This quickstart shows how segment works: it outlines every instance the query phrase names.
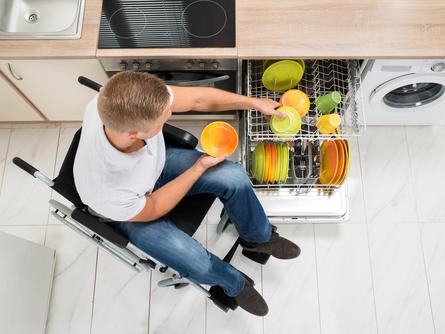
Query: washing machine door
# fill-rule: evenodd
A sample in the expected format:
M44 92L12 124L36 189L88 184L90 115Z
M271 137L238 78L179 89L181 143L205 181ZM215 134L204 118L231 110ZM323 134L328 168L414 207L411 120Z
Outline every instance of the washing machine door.
M368 124L396 124L405 125L416 124L423 125L441 123L445 122L445 75L423 74L407 74L388 81L382 84L373 90L369 97L371 110L367 112Z

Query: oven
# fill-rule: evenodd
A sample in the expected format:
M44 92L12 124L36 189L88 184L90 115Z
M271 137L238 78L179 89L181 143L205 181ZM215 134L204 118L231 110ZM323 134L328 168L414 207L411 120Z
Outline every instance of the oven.
M190 86L213 87L231 92L238 93L242 93L242 81L239 61L234 59L208 59L204 60L194 59L183 60L173 59L101 59L101 63L109 77L120 71L131 70L148 72L157 76L164 80L166 84L174 86ZM238 110L222 112L204 112L192 111L185 113L173 113L172 120L186 119L195 120L200 119L207 120L218 119L233 120L238 119Z

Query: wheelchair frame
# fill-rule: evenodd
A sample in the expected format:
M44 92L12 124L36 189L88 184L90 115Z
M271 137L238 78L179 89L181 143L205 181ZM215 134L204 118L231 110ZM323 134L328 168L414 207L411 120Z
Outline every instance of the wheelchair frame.
M234 298L227 296L219 286L213 286L208 290L201 285L188 278L182 277L179 273L156 260L150 256L126 239L125 243L115 242L109 240L98 232L88 228L81 220L83 214L87 219L89 214L83 212L81 208L73 204L71 208L55 200L51 199L49 202L51 209L51 215L56 219L80 235L89 240L124 264L136 271L141 271L156 270L158 267L160 272L165 273L167 270L172 273L172 277L161 280L157 283L159 287L167 287L174 286L176 289L191 285L213 301L219 308L226 312L230 309L235 310L238 306ZM56 179L52 180L46 176L37 169L20 158L15 156L13 163L39 180L51 188L54 187ZM194 136L183 130L179 129L167 124L167 129L171 132L175 133L179 132L184 133L187 137L179 144L192 146L196 146L197 140ZM223 210L220 221L217 227L217 233L222 233L230 222L228 215ZM85 77L79 77L78 82L99 92L101 85ZM239 238L224 258L224 260L229 263L239 244ZM247 276L245 277L253 283L253 281ZM71 202L70 198L66 198Z

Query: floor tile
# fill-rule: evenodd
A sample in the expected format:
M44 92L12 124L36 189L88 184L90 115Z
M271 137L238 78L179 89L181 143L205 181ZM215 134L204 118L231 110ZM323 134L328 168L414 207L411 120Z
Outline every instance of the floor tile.
M0 225L46 225L48 218L48 201L50 197L51 189L38 180L29 175L12 163L12 159L16 156L20 157L41 171L44 175L51 176L53 173L59 133L59 128L53 127L46 128L20 128L12 130L2 185L0 201Z
M407 127L406 130L409 151L412 167L413 184L416 197L420 221L437 222L445 222L445 207L442 200L445 196L445 179L443 175L445 168L445 156L443 153L445 150L445 143L443 139L444 127L433 127L428 126L424 127Z
M391 224L374 224L368 225L372 271L373 275L377 318L379 334L429 334L434 332L427 282L420 241L419 229L417 223L409 223Z
M96 265L97 247L92 243L65 226L48 226L45 245L56 250L56 266L51 299L46 334L57 334L61 333L68 334L89 333L91 322L93 296Z
M150 276L151 272L136 272L107 253L100 249L99 251L93 312L93 318L91 334L120 334L124 333L139 334L147 334L148 330L150 287Z
M158 287L157 282L163 279L170 278L173 273L169 271L164 274L160 273L158 269L152 272L150 303L149 333L153 334L157 333L161 334L168 333L177 334L181 333L200 334L205 334L206 312L206 296L192 286L188 286L184 288L178 289L171 287ZM206 242L206 224L201 224L194 236L195 239L205 246Z
M406 222L416 222L417 218L416 203L412 185L410 164L406 140L405 131L403 127L369 127L364 135L360 137L359 141L366 208L367 223Z
M377 333L374 298L369 256L369 251L366 224L315 224L316 251L321 321L321 333Z
M271 257L266 265L263 266L263 295L269 306L269 313L264 319L264 334L285 333L306 333L304 334L320 333L319 307L318 302L317 281L314 236L313 224L277 224L279 234L296 243L301 249L301 254L297 259L287 260L281 260Z
M436 334L445 334L445 270L444 266L445 250L445 224L440 224L426 223L421 225L421 232L426 268L428 279L434 321L435 323Z
M228 333L235 334L259 334L263 333L263 319L253 315L238 307L235 311L229 310L226 314L209 300L207 300L207 311L206 334L224 334ZM230 225L223 234L216 234L216 225L207 225L207 245L208 250L221 258L223 258L230 249L238 236L233 225ZM239 247L231 262L232 265L246 274L256 282L255 287L258 291L262 292L261 275L261 265L250 260L242 255Z

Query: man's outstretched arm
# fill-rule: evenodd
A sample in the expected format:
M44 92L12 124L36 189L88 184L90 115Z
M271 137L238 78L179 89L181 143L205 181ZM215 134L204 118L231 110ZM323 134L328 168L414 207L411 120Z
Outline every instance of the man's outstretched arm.
M174 100L171 108L173 112L186 112L191 110L207 112L208 111L219 111L245 109L256 109L267 115L284 115L275 110L280 104L277 102L270 99L250 97L210 87L190 87L168 86L172 89L174 96Z

